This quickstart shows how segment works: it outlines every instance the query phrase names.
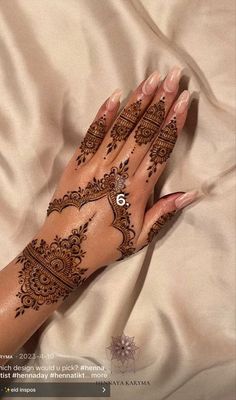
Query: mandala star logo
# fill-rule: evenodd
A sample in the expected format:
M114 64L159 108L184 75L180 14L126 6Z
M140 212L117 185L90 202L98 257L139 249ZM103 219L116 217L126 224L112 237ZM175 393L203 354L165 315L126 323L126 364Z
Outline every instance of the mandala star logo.
M108 350L110 350L112 356L111 360L116 360L120 362L121 362L122 366L130 360L135 360L135 356L136 350L140 349L135 345L134 337L125 336L124 332L121 336L116 337L112 337L112 342L110 346L109 345Z

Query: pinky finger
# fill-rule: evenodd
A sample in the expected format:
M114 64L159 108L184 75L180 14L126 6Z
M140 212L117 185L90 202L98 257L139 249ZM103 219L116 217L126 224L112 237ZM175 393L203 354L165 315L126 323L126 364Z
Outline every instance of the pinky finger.
M116 89L108 99L104 103L100 108L94 120L91 125L90 125L86 134L74 156L77 166L77 167L85 163L91 159L98 149L104 138L107 132L115 120L120 104L121 89Z

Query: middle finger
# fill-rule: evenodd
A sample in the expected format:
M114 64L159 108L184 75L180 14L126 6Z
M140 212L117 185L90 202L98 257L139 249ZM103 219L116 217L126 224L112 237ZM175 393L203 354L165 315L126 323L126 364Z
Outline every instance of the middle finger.
M122 111L105 137L96 155L97 159L100 163L103 159L105 164L112 163L123 146L128 137L131 133L135 127L152 100L159 84L160 74L156 71L150 75L148 79L140 84L130 97L125 107Z
M143 115L117 156L116 162L119 163L126 159L130 158L130 174L133 175L147 153L153 141L158 134L164 122L169 110L175 99L178 91L181 72L181 68L177 67L173 67L169 72L157 92L152 102Z

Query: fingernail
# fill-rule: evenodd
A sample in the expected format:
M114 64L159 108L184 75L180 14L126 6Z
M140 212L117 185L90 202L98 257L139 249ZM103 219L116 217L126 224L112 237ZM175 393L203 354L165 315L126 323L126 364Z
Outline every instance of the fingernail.
M176 66L177 67L172 68L169 73L168 73L163 85L165 91L170 93L175 91L176 90L177 90L181 74L182 69L181 68Z
M143 94L147 95L151 95L157 89L160 78L160 76L159 72L155 71L150 75L144 83L142 87L142 90Z
M190 96L189 92L186 90L184 91L183 91L174 107L174 111L176 114L180 114L184 112L186 109L188 105Z
M196 191L191 191L184 194L178 197L175 201L175 205L177 210L178 210L182 209L196 200L198 196L198 191L194 190Z
M120 100L120 98L122 91L121 89L116 89L112 94L107 101L106 105L106 109L109 111L113 111L116 107L118 104Z
M169 200L168 199L172 200L173 198L173 196L179 195L179 196L185 193L186 192L183 192L179 191L181 192L176 192L170 193L161 197L159 200L161 199L165 199Z

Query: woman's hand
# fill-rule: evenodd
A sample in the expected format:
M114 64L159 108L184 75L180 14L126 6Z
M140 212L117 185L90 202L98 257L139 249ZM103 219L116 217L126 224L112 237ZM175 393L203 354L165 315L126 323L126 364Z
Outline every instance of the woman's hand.
M21 300L21 305L17 308L16 316L23 314L27 308L39 309L40 305L53 303L65 297L95 270L112 262L129 256L148 244L159 231L164 224L175 212L194 200L197 194L193 192L185 194L179 192L163 197L150 209L146 210L148 200L158 179L163 171L186 119L189 99L189 92L185 91L176 99L181 71L179 68L174 68L159 86L159 75L156 71L134 91L124 109L118 117L120 91L116 91L100 108L83 141L66 168L48 208L46 221L34 240L27 246L17 261L23 265L19 280L21 287L18 296Z
M80 146L76 151L65 170L48 209L48 215L42 227L36 236L16 258L0 271L0 354L14 354L58 307L66 297L97 269L114 261L132 255L150 242L169 218L178 210L195 200L196 192L183 193L179 192L162 197L152 208L147 209L147 203L154 187L164 168L186 119L189 99L189 93L185 90L176 101L181 70L175 67L163 82L159 85L159 73L154 73L134 91L121 114L117 117L120 93L118 90L103 104ZM5 363L8 358L1 357L0 364Z

